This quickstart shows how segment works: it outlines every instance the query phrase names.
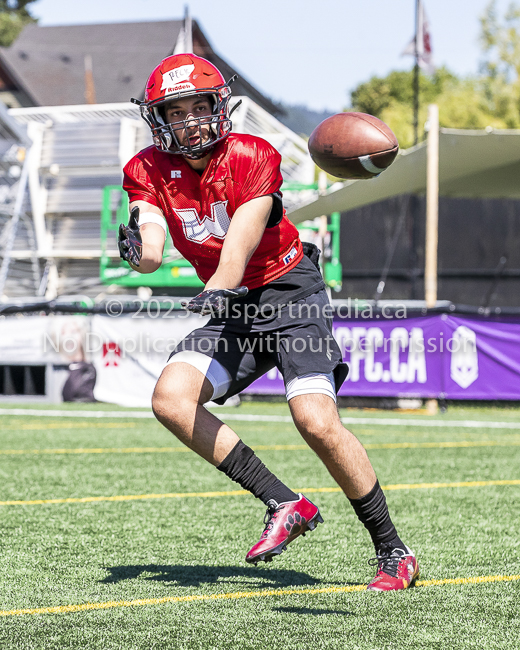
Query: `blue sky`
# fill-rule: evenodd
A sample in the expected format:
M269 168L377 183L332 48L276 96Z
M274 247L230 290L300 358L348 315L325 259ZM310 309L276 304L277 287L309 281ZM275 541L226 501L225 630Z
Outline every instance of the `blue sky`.
M338 111L348 104L348 91L374 74L382 76L394 69L406 69L412 66L413 58L399 55L413 36L415 0L316 0L155 0L90 0L83 2L68 0L39 0L31 6L32 13L45 25L178 19L183 16L185 3L189 4L191 15L196 19L215 50L258 88L274 99L294 104L301 103L313 108ZM434 60L437 65L445 65L458 74L471 74L477 71L480 57L478 43L479 19L490 0L424 0L431 27ZM498 7L502 15L509 4L509 0L497 0ZM141 44L136 43L136 56Z

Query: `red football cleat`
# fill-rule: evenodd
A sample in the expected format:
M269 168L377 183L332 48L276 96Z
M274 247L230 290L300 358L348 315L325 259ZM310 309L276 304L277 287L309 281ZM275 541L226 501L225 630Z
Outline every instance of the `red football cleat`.
M300 493L298 500L280 504L275 508L268 508L264 521L266 525L258 543L253 546L246 556L246 562L256 564L261 561L272 562L273 556L281 554L292 541L300 535L304 535L307 530L313 530L318 523L323 523L318 507Z
M419 576L419 569L417 561L412 550L406 547L407 551L399 548L392 548L387 546L382 548L376 558L369 560L369 564L373 565L377 563L378 569L376 576L369 584L367 589L377 591L388 591L405 589L412 585Z

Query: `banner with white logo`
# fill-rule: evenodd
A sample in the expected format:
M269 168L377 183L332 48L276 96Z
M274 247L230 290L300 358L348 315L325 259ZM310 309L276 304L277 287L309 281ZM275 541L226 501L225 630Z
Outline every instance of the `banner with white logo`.
M364 318L359 314L339 313L334 317L334 335L350 368L349 376L339 391L340 396L412 397L470 400L520 400L520 317L482 318L444 314L413 318L398 318L377 314ZM182 311L162 312L153 299L135 314L121 316L121 310L107 310L107 315L85 316L53 316L7 317L0 321L0 365L50 364L60 366L83 360L93 363L98 374L94 394L97 400L127 406L150 406L153 390L172 350L190 332L206 323L207 319ZM262 394L284 394L284 384L276 367L248 388L246 392ZM113 305L122 305L115 299Z
M94 392L96 400L131 407L150 407L154 387L172 351L192 330L202 326L208 319L184 312L171 312L165 319L163 314L155 319L152 311L150 314L136 314L115 318L100 316L93 316L87 346L88 351L97 371L97 380Z
M414 397L478 400L520 400L520 319L499 320L470 318L443 314L417 318L334 318L334 335L350 368L349 376L339 391L340 396ZM275 369L248 387L247 392L266 394L284 394L284 386L279 372Z

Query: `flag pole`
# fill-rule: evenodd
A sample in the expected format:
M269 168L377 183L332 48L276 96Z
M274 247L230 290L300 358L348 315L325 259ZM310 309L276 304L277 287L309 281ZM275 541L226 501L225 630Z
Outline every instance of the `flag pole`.
M96 104L96 99L95 86L93 74L92 57L90 54L84 55L84 62L85 76L84 80L85 86L84 96L88 104Z
M427 140L427 173L426 196L426 223L425 256L425 292L426 308L434 308L437 301L437 287L438 233L439 174L439 113L437 104L430 104L428 108L428 122L429 126Z
M419 4L420 0L416 0L415 5L415 29L414 50L415 60L413 84L413 100L414 104L413 108L414 112L414 145L418 145L418 131L419 109Z

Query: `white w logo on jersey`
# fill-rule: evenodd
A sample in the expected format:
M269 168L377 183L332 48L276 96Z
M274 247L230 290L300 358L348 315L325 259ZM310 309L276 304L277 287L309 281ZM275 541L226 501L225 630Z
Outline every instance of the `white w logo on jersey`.
M211 204L211 217L205 216L201 219L194 208L178 210L174 210L175 214L181 219L186 239L199 243L203 243L212 236L220 239L224 238L228 230L230 223L230 219L227 213L227 207L228 201L220 201Z

